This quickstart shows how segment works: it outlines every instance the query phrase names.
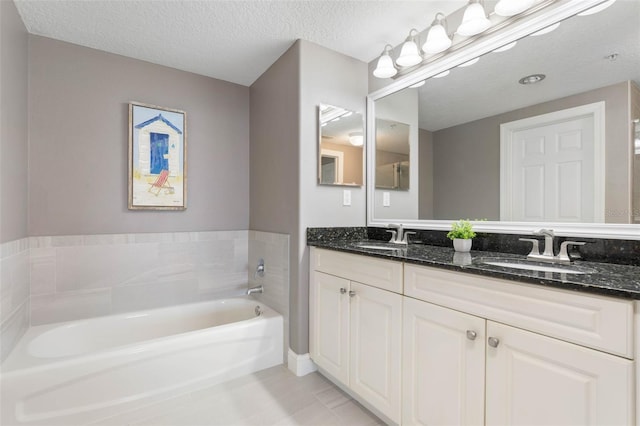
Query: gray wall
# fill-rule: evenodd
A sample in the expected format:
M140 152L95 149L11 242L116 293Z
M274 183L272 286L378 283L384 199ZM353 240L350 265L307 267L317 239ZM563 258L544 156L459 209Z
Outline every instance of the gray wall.
M606 131L606 186L605 191L606 223L628 223L628 215L618 214L629 210L630 179L628 167L630 160L628 125L629 86L627 81L614 85L555 100L433 132L434 152L434 219L449 219L462 218L500 220L500 124L529 117L600 101L606 101L605 127ZM468 206L475 206L472 211Z
M29 128L30 132L29 173L29 235L101 234L112 233L247 229L249 220L249 88L242 86L38 36L30 36L29 51ZM129 211L127 207L128 104L130 100L179 109L187 112L188 207L186 211L173 212Z
M296 43L279 58L250 88L251 103L250 124L251 135L250 174L250 230L272 232L290 235L289 258L289 292L298 285L298 276L299 194L298 163L299 151L299 123L297 118L299 114L300 72L299 66L300 56L300 44ZM301 343L291 330L297 326L297 313L294 305L290 302L290 346L296 350Z
M0 198L0 243L21 239L28 235L27 217L28 207L28 176L27 172L28 138L27 82L28 64L28 34L12 1L0 1Z
M419 150L418 152L419 158L418 162L419 166L418 175L419 185L419 219L429 219L433 218L433 188L434 190L433 173L434 162L433 155L433 136L432 132L423 129L419 129Z
M291 329L292 349L299 354L308 353L308 334L309 266L308 249L306 245L306 227L343 226L366 226L366 190L364 186L352 188L321 186L317 184L317 106L322 103L335 105L364 114L366 110L366 99L368 82L367 71L367 64L308 41L299 40L301 49L300 68L300 85L301 89L299 115L300 125L299 141L300 145L299 169L300 183L300 224L297 247L293 237L291 248L298 256L297 261L300 266L296 277L292 279L291 304ZM351 191L351 206L342 206L343 190Z
M317 185L318 138L317 108L320 103L325 103L364 113L367 90L366 64L307 41L299 40L251 86L251 207L250 226L252 230L290 234L290 329L290 347L296 354L308 353L308 250L306 246L306 227L335 226L364 226L366 221L365 187L349 188ZM343 189L352 191L352 206L342 206Z

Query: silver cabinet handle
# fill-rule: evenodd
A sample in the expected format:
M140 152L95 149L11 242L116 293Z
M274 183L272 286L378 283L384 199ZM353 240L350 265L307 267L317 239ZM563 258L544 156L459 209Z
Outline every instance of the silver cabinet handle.
M488 344L490 347L497 348L500 342L498 338L493 337L489 337L488 340Z
M349 291L349 295L350 297L354 297L356 294L356 292L354 291Z
M467 330L466 333L466 337L470 340L475 340L477 336L477 333L475 331L471 330Z
M340 292L341 294L345 294L347 290L344 288L340 288Z

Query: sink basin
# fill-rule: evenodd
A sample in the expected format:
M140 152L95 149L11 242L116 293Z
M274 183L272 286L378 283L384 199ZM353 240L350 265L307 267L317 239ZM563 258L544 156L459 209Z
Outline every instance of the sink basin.
M403 249L407 247L407 246L402 245L398 245L392 246L394 245L372 244L358 244L357 247L365 249L380 250L384 250L393 251Z
M475 263L486 265L498 266L498 267L522 270L569 274L586 274L594 272L594 271L581 267L577 267L573 265L564 265L546 264L539 262L516 259L518 260L510 259L480 259Z

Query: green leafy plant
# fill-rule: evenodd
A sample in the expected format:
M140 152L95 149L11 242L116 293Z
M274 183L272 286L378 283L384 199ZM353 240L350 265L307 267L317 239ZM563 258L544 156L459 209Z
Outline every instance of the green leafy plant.
M460 220L453 223L451 231L447 233L447 237L452 240L457 239L470 239L475 238L476 234L473 230L472 223L468 220Z

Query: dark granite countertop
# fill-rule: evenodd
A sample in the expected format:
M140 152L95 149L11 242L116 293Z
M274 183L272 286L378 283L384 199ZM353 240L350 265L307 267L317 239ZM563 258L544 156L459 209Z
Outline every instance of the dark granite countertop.
M389 246L378 240L364 240L360 241L346 240L328 240L326 241L309 241L308 245L320 248L345 252L433 267L526 283L616 297L640 300L640 267L627 265L579 261L573 262L570 267L583 271L583 274L573 274L522 270L490 265L481 263L482 259L486 260L499 258L512 260L516 262L525 260L526 256L515 254L485 251L472 251L467 254L454 252L453 248L422 244L411 244L407 246L399 246L397 250L368 249L358 246L362 244L380 245ZM561 264L544 263L543 265L563 267Z

